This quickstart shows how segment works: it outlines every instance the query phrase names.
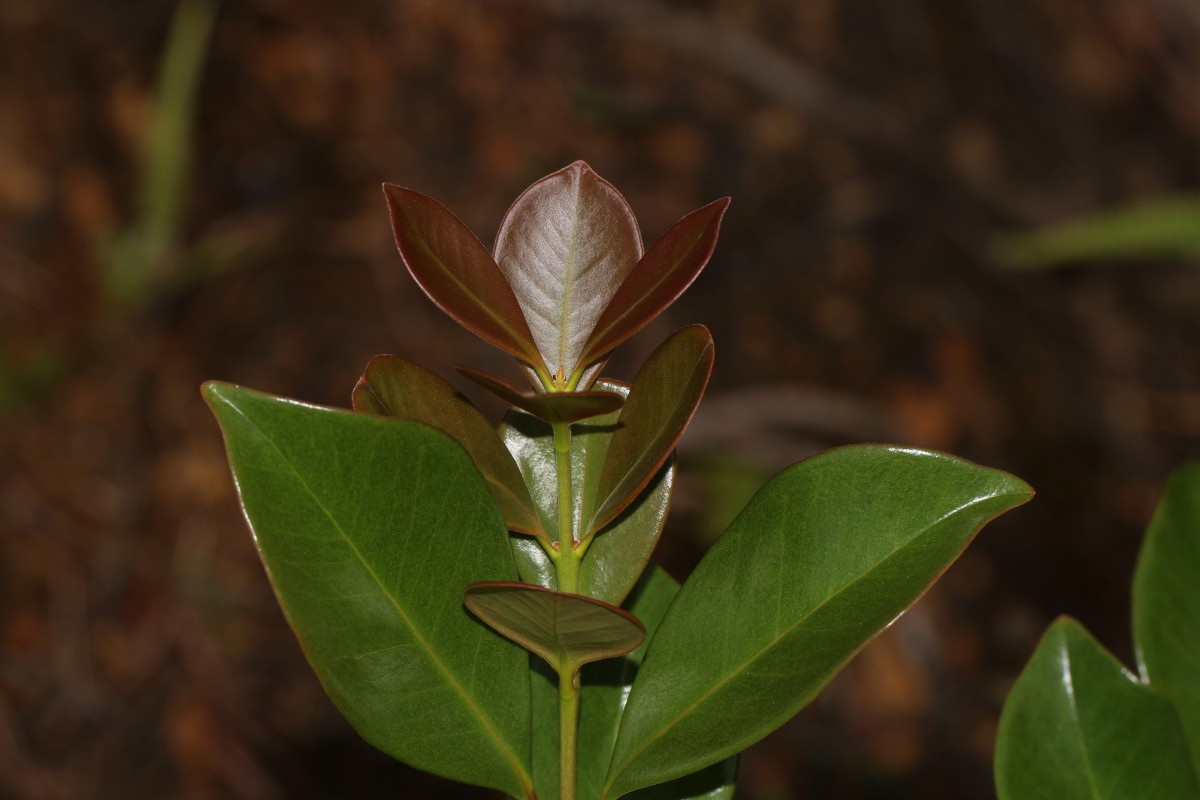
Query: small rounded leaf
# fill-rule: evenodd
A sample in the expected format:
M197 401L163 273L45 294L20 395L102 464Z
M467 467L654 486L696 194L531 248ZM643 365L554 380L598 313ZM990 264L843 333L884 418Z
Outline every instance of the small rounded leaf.
M557 671L574 671L584 664L626 654L637 648L645 638L646 630L639 620L628 612L589 597L564 593L522 583L492 582L471 584L464 592L464 602L470 611L502 635L543 658Z

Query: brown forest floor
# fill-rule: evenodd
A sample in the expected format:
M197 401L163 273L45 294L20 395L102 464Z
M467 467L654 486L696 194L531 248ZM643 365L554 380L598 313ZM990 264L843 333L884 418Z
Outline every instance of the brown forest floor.
M323 696L273 601L237 506L217 430L196 389L212 377L320 403L343 405L362 365L377 352L398 352L446 374L457 361L509 372L501 357L439 314L408 279L391 243L379 182L394 181L438 196L489 242L507 204L529 181L581 157L625 192L651 240L686 211L723 194L735 198L716 257L694 288L610 369L623 378L668 330L693 321L711 326L719 349L713 385L681 452L682 485L659 558L682 578L743 492L714 465L712 450L735 442L741 482L828 445L881 438L951 451L1026 477L1040 492L1035 502L992 525L924 600L858 658L818 701L744 757L740 798L983 798L991 796L990 753L1002 697L1050 619L1072 613L1129 664L1128 587L1140 535L1166 474L1200 447L1200 269L1144 261L1028 274L1004 269L987 255L995 234L1200 185L1200 18L1190 0L875 0L734 0L574 3L549 0L245 0L222 9L200 98L189 237L226 225L260 232L264 244L251 264L163 291L147 306L117 315L103 300L93 242L131 212L134 169L170 3L6 0L0 6L0 375L11 401L0 422L0 796L19 798L266 798L479 797L396 765L357 739Z

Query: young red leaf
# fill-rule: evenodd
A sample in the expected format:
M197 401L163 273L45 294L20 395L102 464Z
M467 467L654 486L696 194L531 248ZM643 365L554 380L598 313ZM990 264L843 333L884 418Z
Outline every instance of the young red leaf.
M415 421L440 430L461 444L478 467L509 529L549 539L540 523L527 487L513 459L494 428L480 412L450 384L423 367L396 356L385 355L376 357L369 362L352 395L353 409L360 412Z
M713 342L708 329L700 324L683 328L669 338L653 352L635 378L608 449L596 494L594 515L587 525L586 534L594 533L614 518L634 499L669 456L690 420L708 383L713 364Z
M642 242L636 219L622 195L581 160L532 184L512 205L503 221L496 240L495 259L517 298L550 376L568 380L579 365L584 346L602 312L642 255Z
M464 592L464 602L469 610L497 632L543 658L557 671L567 668L573 671L584 664L629 653L641 644L646 634L645 626L629 612L589 597L564 593L527 584L508 582L482 582L469 585Z
M456 321L482 338L535 367L543 366L528 325L511 287L490 254L464 223L438 201L413 190L385 183L384 191L389 207L396 244L412 277L431 300Z
M511 404L547 422L571 424L589 418L609 413L620 409L625 399L619 394L603 391L540 393L521 390L499 377L460 365L455 367L459 373Z
M668 307L687 289L710 259L716 244L720 224L730 202L730 198L722 198L685 216L650 247L611 299L588 338L580 362L586 365L610 352L638 331Z

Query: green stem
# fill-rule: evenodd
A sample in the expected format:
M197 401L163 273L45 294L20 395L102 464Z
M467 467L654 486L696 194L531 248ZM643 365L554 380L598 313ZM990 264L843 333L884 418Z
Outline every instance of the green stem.
M579 564L583 550L577 549L576 533L574 527L574 497L571 472L570 425L560 423L553 426L557 470L559 535L557 555L555 560L558 591L577 595L579 587ZM576 800L576 746L579 708L578 664L561 664L558 668L560 725L560 800Z
M560 591L573 593L577 592L577 565L578 557L575 551L576 538L574 528L574 511L570 446L571 433L569 425L560 423L553 426L556 463L558 496L557 500L558 512L559 555L557 567Z
M560 789L559 800L576 800L576 746L580 691L578 683L578 667L572 663L559 668L558 676L560 693Z

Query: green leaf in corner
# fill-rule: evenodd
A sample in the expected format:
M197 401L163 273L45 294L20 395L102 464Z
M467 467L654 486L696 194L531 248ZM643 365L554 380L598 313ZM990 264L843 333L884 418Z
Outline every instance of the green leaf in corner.
M602 797L609 798L697 771L755 743L806 705L859 649L917 599L990 519L1029 499L1032 490L1016 477L940 454L885 446L861 446L837 449L794 465L767 483L701 562L674 600L648 646L646 656L632 688Z
M442 433L424 425L311 406L218 383L208 383L203 391L221 426L243 508L280 603L322 685L344 715L368 742L409 765L461 782L498 789L523 798L532 796L528 662L526 653L480 625L461 606L461 587L475 581L504 581L516 578L505 526L478 471L462 447Z
M1120 798L1124 800L1183 800L1200 796L1200 788L1190 764L1182 729L1169 701L1136 680L1077 623L1064 617L1049 628L1012 690L1001 717L995 759L996 786L1000 800L1093 800L1097 798Z
M1133 590L1134 635L1142 678L1173 702L1187 736L1193 763L1200 774L1200 461L1178 468L1172 476L1148 529L1136 569Z
M671 499L674 477L674 459L668 459L632 503L612 522L595 535L580 566L579 592L614 605L621 604L639 578L661 533ZM514 457L547 529L557 530L557 476L552 430L545 422L520 411L510 411L501 426L500 435ZM599 478L620 412L613 412L572 425L571 447L573 495L578 501L574 510L576 527L591 515ZM537 542L526 538L513 538L513 547L519 572L523 581L556 589L553 566ZM630 387L615 381L601 380L596 385L600 390L626 396Z
M541 525L528 490L514 461L490 423L473 405L450 384L431 371L397 356L383 355L370 360L352 395L353 408L359 412L410 420L432 426L459 442L468 452L486 480L488 488L509 529L548 540L548 534Z
M568 670L573 674L579 666L603 659L624 655L639 646L647 634L642 624L634 615L595 599L516 582L480 582L469 585L463 592L464 603L471 612L503 636L541 657L557 671Z
M534 183L509 207L496 237L495 260L513 288L549 374L560 382L575 375L586 341L604 309L642 255L641 233L632 211L618 190L600 177L585 163L580 160Z

